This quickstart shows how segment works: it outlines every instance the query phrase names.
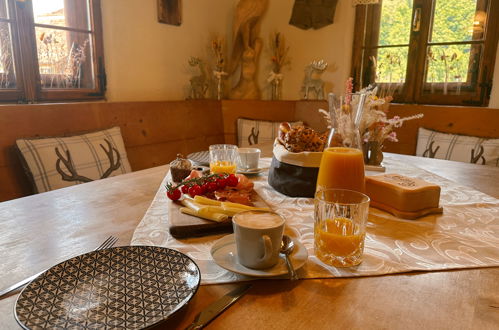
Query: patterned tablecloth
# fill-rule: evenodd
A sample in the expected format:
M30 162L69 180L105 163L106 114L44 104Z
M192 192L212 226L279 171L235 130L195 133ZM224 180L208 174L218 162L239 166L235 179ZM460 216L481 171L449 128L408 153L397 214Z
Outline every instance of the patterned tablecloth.
M300 278L320 278L365 276L416 271L430 271L451 269L499 266L499 200L475 190L458 184L408 164L388 158L384 162L388 173L396 173L425 180L440 185L442 189L440 202L444 209L443 215L431 215L415 220L402 220L382 211L372 208L370 210L364 254L364 260L359 266L350 268L337 268L325 265L314 256L313 237L313 199L305 198L290 198L275 191L268 185L266 174L254 178L255 190L267 202L271 208L287 219L288 231L305 245L310 256L305 266L298 271ZM165 177L152 203L134 233L131 245L151 245L172 248L185 253L195 260L202 271L202 284L224 283L254 279L236 274L219 267L211 258L210 249L213 244L221 235L195 239L177 240L169 235L169 226L164 183L169 177ZM268 168L271 159L261 159L261 165Z

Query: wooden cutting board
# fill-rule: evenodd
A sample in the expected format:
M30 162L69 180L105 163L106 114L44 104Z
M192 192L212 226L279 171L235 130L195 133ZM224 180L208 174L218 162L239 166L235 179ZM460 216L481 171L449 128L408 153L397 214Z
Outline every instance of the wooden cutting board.
M179 209L183 206L179 203L168 200L168 214L170 221L170 233L177 238L182 238L197 237L225 233L232 233L232 225L230 216L228 221L222 222L216 222L181 213ZM261 197L253 190L251 195L251 199L255 207L270 208Z

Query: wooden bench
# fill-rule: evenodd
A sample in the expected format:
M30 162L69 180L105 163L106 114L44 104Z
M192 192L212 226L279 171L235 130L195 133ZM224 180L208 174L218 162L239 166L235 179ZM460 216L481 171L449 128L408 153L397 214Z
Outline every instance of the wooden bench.
M106 102L58 104L12 105L0 105L0 201L21 197L31 194L31 189L13 147L17 138L69 135L117 126L121 128L122 133L131 166L134 171L169 163L179 153L186 154L207 149L210 144L221 143L237 143L236 122L239 117L276 121L289 121L300 120L319 130L325 130L325 125L318 111L319 108L327 109L327 103L323 101L288 101L196 100L192 101L129 102L110 103ZM416 148L417 130L419 126L446 132L492 137L498 137L499 109L398 105L392 105L390 115L406 116L422 112L426 115L423 119L405 123L403 128L397 130L400 143L387 143L385 151L414 155Z

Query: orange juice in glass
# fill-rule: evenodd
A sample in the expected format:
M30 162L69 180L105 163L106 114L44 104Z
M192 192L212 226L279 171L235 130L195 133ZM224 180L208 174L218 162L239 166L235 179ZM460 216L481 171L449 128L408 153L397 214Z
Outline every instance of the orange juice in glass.
M314 213L314 242L315 254L320 260L329 265L337 267L350 267L360 264L362 260L368 215L369 203L369 198L365 195L359 192L349 190L337 189L326 189L317 191L314 201L315 206Z
M237 146L233 145L225 144L218 144L216 145L210 145L209 149L210 159L210 169L211 173L227 173L231 174L236 173L237 169L238 156L238 150Z
M235 163L228 161L213 161L215 162L210 162L210 169L211 173L227 173L231 174L232 173L236 173L236 171L237 167Z
M361 192L365 192L364 173L364 160L362 151L360 149L343 147L329 147L324 150L321 161L317 181L317 190L322 189L330 189L332 188L352 190Z

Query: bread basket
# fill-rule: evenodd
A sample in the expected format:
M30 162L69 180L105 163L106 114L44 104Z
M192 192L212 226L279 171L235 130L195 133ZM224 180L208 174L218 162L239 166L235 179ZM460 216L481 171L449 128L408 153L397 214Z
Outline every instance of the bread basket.
M268 183L277 191L285 195L292 197L314 197L318 172L322 155L322 152L289 152L276 138L273 148L273 155L268 177Z

